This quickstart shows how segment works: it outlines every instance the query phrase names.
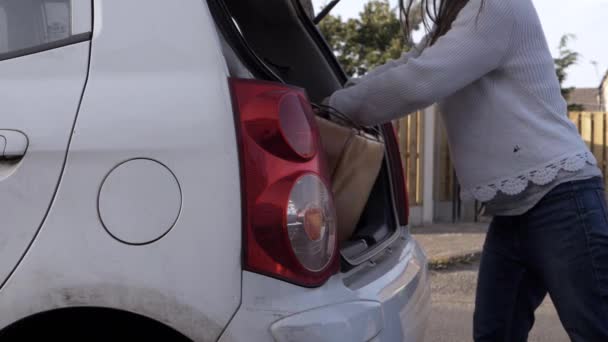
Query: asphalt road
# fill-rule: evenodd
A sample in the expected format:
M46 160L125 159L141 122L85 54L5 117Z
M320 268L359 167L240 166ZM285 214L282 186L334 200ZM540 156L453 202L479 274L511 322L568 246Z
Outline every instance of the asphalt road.
M459 342L472 341L472 321L474 306L474 298L478 268L478 264L459 266L459 267L446 271L435 271L431 272L432 288L432 311L426 339L427 342ZM551 301L548 298L536 312L536 323L530 335L529 342L568 342L569 340L561 325Z

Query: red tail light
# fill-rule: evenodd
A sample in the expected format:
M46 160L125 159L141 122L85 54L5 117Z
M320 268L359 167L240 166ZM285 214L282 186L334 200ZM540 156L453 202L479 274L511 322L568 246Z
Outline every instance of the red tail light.
M229 79L236 113L237 135L240 141L244 221L244 268L250 271L274 277L300 285L310 287L322 285L339 268L337 247L335 214L324 160L321 156L319 137L312 109L303 90L269 82L254 80Z
M396 130L392 124L389 123L382 126L385 133L387 153L389 159L389 163L391 167L391 173L394 191L395 191L395 199L398 211L399 219L400 224L404 226L408 224L409 218L409 204L408 193L405 175L400 153Z

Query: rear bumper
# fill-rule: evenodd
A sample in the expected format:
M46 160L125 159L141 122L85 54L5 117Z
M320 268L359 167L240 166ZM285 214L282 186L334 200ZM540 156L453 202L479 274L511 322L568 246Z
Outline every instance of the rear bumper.
M395 252L387 253L374 263L368 263L349 273L335 275L321 288L307 289L270 278L247 272L243 272L243 290L242 305L219 341L287 341L291 342L308 341L423 341L430 305L430 291L426 257L417 242L404 231L402 237L391 247Z

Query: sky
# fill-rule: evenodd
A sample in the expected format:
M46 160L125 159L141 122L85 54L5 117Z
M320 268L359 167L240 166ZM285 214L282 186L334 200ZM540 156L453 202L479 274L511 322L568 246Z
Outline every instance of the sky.
M562 35L568 33L575 34L577 38L570 43L570 47L581 54L578 65L572 67L569 71L565 86L588 87L597 87L608 69L608 0L533 0L538 12L546 34L548 42L552 50L553 55L557 56L557 46ZM347 18L356 17L368 0L342 0L331 13ZM323 7L327 0L313 0L316 11ZM397 0L390 0L392 4L396 6Z

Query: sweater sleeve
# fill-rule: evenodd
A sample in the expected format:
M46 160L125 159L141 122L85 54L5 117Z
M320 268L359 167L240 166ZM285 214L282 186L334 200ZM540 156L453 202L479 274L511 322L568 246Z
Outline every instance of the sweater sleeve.
M514 28L516 14L512 12L511 0L486 0L482 4L481 0L471 0L461 11L449 31L421 53L419 57L410 59L403 64L386 69L375 76L367 77L356 85L336 92L331 96L329 104L361 124L370 126L393 120L426 107L454 93L501 66L509 51L512 32Z
M407 52L403 53L401 57L397 59L391 60L382 65L375 68L357 80L357 84L368 79L378 76L383 73L393 68L407 63L410 59L418 57L424 49L427 43L428 36L425 36L422 40L411 49Z

